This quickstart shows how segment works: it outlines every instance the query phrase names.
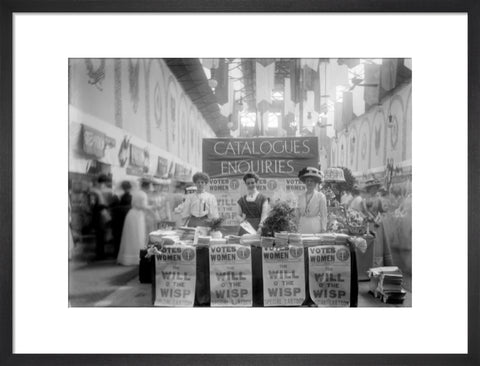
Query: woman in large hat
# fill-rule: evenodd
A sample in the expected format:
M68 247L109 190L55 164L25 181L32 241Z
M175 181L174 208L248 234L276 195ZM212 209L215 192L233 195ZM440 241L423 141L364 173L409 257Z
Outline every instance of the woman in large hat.
M317 190L318 185L323 181L323 174L316 168L312 167L308 167L301 170L298 175L299 179L306 185L306 191L299 196L297 208L298 226L298 231L303 234L309 234L320 233L326 231L327 223L327 207L325 195Z

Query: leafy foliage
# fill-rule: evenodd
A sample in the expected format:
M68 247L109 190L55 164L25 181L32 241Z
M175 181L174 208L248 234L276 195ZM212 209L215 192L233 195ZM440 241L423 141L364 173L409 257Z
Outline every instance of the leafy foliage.
M289 206L286 202L281 201L273 205L272 209L263 224L262 231L262 236L273 237L275 232L287 231L290 232L297 232L297 227L295 221L295 210Z
M209 228L210 226L211 231L219 231L222 224L224 220L222 217L220 217L218 218L209 220L208 223Z
M345 182L337 184L340 191L351 191L356 183L356 179L353 175L350 169L345 167L338 167L343 170L345 181Z

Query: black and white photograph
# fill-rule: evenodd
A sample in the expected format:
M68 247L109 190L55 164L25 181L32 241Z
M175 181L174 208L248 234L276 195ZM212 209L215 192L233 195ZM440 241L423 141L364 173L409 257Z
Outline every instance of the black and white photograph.
M352 9L361 13L325 12L320 3L283 4L275 10L257 4L244 14L247 0L230 11L217 0L200 5L130 3L112 13L109 3L77 1L70 12L60 3L35 5L45 13L27 13L27 2L6 15L7 58L0 65L3 106L12 105L0 117L8 117L0 149L11 150L12 164L3 164L7 179L0 189L11 193L4 202L13 222L2 219L12 245L2 246L2 303L7 364L32 363L41 354L40 362L52 364L308 365L451 364L472 365L478 333L478 249L474 244L476 226L477 146L471 117L477 115L472 78L478 76L478 51L471 47L475 17L458 6L419 4L412 9L421 13L389 13L390 7ZM447 13L424 13L436 9Z
M412 60L408 58L358 58L69 58L69 305L73 307L253 307L410 307L412 303Z

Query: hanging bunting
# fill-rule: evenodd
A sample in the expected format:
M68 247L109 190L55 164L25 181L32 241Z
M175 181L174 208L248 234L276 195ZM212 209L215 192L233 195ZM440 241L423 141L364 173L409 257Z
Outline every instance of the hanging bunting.
M223 105L229 101L229 81L228 68L228 64L225 59L219 59L217 71L216 69L215 74L215 80L217 81L217 85L214 93L217 99L218 104Z
M256 64L256 99L258 116L257 121L258 131L260 135L263 135L266 128L268 112L272 101L271 98L274 87L275 63L275 59L257 59Z
M365 84L364 89L364 98L365 102L368 107L366 109L371 106L379 104L380 98L380 89L379 85L380 79L380 65L374 64L365 64L364 66L365 70L364 83Z

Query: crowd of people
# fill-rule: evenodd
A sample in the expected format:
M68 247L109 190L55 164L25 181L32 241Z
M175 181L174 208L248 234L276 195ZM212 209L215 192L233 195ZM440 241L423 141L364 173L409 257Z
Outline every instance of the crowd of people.
M135 265L139 263L139 250L145 247L150 232L159 228L162 223L174 227L187 226L191 227L209 226L212 221L220 218L216 197L208 192L209 176L202 172L197 172L192 178L193 184L182 183L176 185L175 192L170 193L171 181L143 177L139 182L121 181L114 190L111 179L105 174L100 175L93 186L88 191L88 201L86 205L91 217L91 226L95 234L95 254L97 260L106 259L106 244L113 244L113 255L121 265ZM328 207L342 206L347 209L355 210L369 222L378 223L384 213L393 213L397 215L411 214L411 194L407 195L399 190L393 189L388 190L377 180L371 179L362 186L356 184L350 189L341 190L333 185L324 182L324 175L318 168L306 167L298 172L298 177L305 186L305 190L299 195L295 210L296 224L299 233L306 234L320 233L327 231ZM260 233L271 208L270 200L256 188L260 178L256 173L247 173L243 178L247 193L238 199L236 211L239 228L238 235Z

